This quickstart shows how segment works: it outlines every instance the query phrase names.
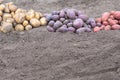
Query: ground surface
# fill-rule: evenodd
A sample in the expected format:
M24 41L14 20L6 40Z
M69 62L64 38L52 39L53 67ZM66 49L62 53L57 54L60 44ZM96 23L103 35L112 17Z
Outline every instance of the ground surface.
M76 34L68 33L63 34L61 33L51 33L47 32L45 28L43 26L42 28L34 29L30 31L17 33L16 32L5 34L0 33L0 80L120 80L120 31L103 31L96 33L81 33L80 35ZM36 11L40 11L44 13L49 13L54 10L59 10L65 7L70 7L78 9L83 11L91 17L96 17L100 16L100 14L106 11L115 10L120 10L120 0L11 0L15 2L18 6L27 9L34 8ZM10 0L5 0L5 2L9 2Z

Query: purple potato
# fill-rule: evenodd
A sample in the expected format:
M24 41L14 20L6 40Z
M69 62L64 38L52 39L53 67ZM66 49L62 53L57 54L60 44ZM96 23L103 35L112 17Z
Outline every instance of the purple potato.
M96 22L94 18L89 18L86 23L90 24L93 29L96 25Z
M55 22L56 21L51 21L53 20L49 21L48 25L51 26L53 26Z
M67 20L66 20L62 23L66 25L71 21Z
M47 26L47 30L50 32L55 32L55 31L51 26Z
M86 28L82 27L84 28L78 28L76 31L77 35L78 34L82 32L85 32L86 30Z
M86 32L91 32L92 31L91 28L87 28L86 26Z
M84 24L83 20L81 19L76 19L75 21L74 19L73 26L78 29L79 28L83 26Z
M61 19L62 18L65 18L65 11L63 10L61 10L59 15Z
M68 30L70 32L75 32L75 28L73 27L69 27Z
M74 23L70 22L66 25L69 27L73 26L73 24Z
M60 32L62 32L63 33L68 31L68 29L66 25L61 26L57 31Z
M65 21L65 18L60 18L60 21L63 22Z
M52 15L59 15L60 12L58 11L54 11L53 10Z
M67 17L70 19L76 19L77 18L75 13L73 9L69 9L65 12L67 13Z
M59 15L52 15L51 19L52 17L52 20L57 21L55 20L59 20Z
M77 16L83 20L83 21L87 21L88 20L88 16L86 15L82 15L84 14Z
M58 21L57 20L54 24L53 28L56 30L63 25L62 22Z
M88 28L92 28L91 25L88 25Z
M46 16L46 20L49 21L52 19L52 15L51 14L47 14Z
M100 27L102 24L100 23L95 24Z
M83 12L82 11L78 11L77 14L77 16L79 16L83 14Z

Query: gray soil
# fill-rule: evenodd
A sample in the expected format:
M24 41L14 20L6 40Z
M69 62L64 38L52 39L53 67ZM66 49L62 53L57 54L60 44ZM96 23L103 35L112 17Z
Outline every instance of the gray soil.
M29 31L21 32L13 32L5 34L1 33L0 34L0 80L120 80L120 31L101 31L97 33L92 33L94 32L88 33L75 34L71 33L51 33L46 30L44 25L44 27L37 28ZM43 13L49 13L53 11L54 10L59 10L66 7L73 8L84 11L85 13L91 17L99 17L103 12L113 10L120 10L120 0L5 0L5 2L13 1L14 2L20 7L22 8L29 9L31 8L37 10L35 11L40 11Z

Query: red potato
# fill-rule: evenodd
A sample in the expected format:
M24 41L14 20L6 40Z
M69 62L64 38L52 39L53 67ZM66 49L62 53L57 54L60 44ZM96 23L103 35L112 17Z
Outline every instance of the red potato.
M102 17L102 21L107 21L110 15L110 13L109 12L105 12L104 14L103 12L101 19Z
M96 18L96 22L101 23L102 21L102 19L100 18Z
M109 24L107 23L109 22L105 21L104 20L103 25L107 26Z
M100 28L100 30L103 30L105 27L105 25L102 25Z
M108 21L110 25L114 25L118 23L118 21L116 20L108 19Z
M104 30L111 30L111 27L112 26L108 25L104 27Z
M95 32L96 32L100 31L100 27L96 26L93 30Z
M111 27L113 31L114 30L120 30L120 25L116 24Z
M120 24L120 20L119 19L118 24Z
M114 16L116 19L120 19L120 11L116 11L114 15Z
M110 14L113 15L115 14L115 11L111 11Z
M110 15L110 19L115 19L113 15Z

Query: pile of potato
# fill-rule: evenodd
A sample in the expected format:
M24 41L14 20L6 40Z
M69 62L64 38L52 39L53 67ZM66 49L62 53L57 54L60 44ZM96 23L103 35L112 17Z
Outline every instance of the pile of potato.
M90 32L92 31L92 27L93 29L96 25L96 22L94 18L90 18L85 14L82 12L75 9L71 9L65 8L67 9L63 9L59 11L54 11L46 17L48 22L47 30L50 32L72 32L77 33L86 32Z
M32 28L36 28L47 24L46 18L39 12L36 12L33 10L32 9L27 11L27 10L20 8L19 9L16 5L15 6L13 2L8 2L10 3L0 4L0 31L5 33L10 32L14 30L18 31L31 30Z
M98 23L99 25L100 26L96 26L94 29L94 32L97 32L101 30L120 30L120 11L112 11L110 12L104 12L100 18L96 18L97 25Z

